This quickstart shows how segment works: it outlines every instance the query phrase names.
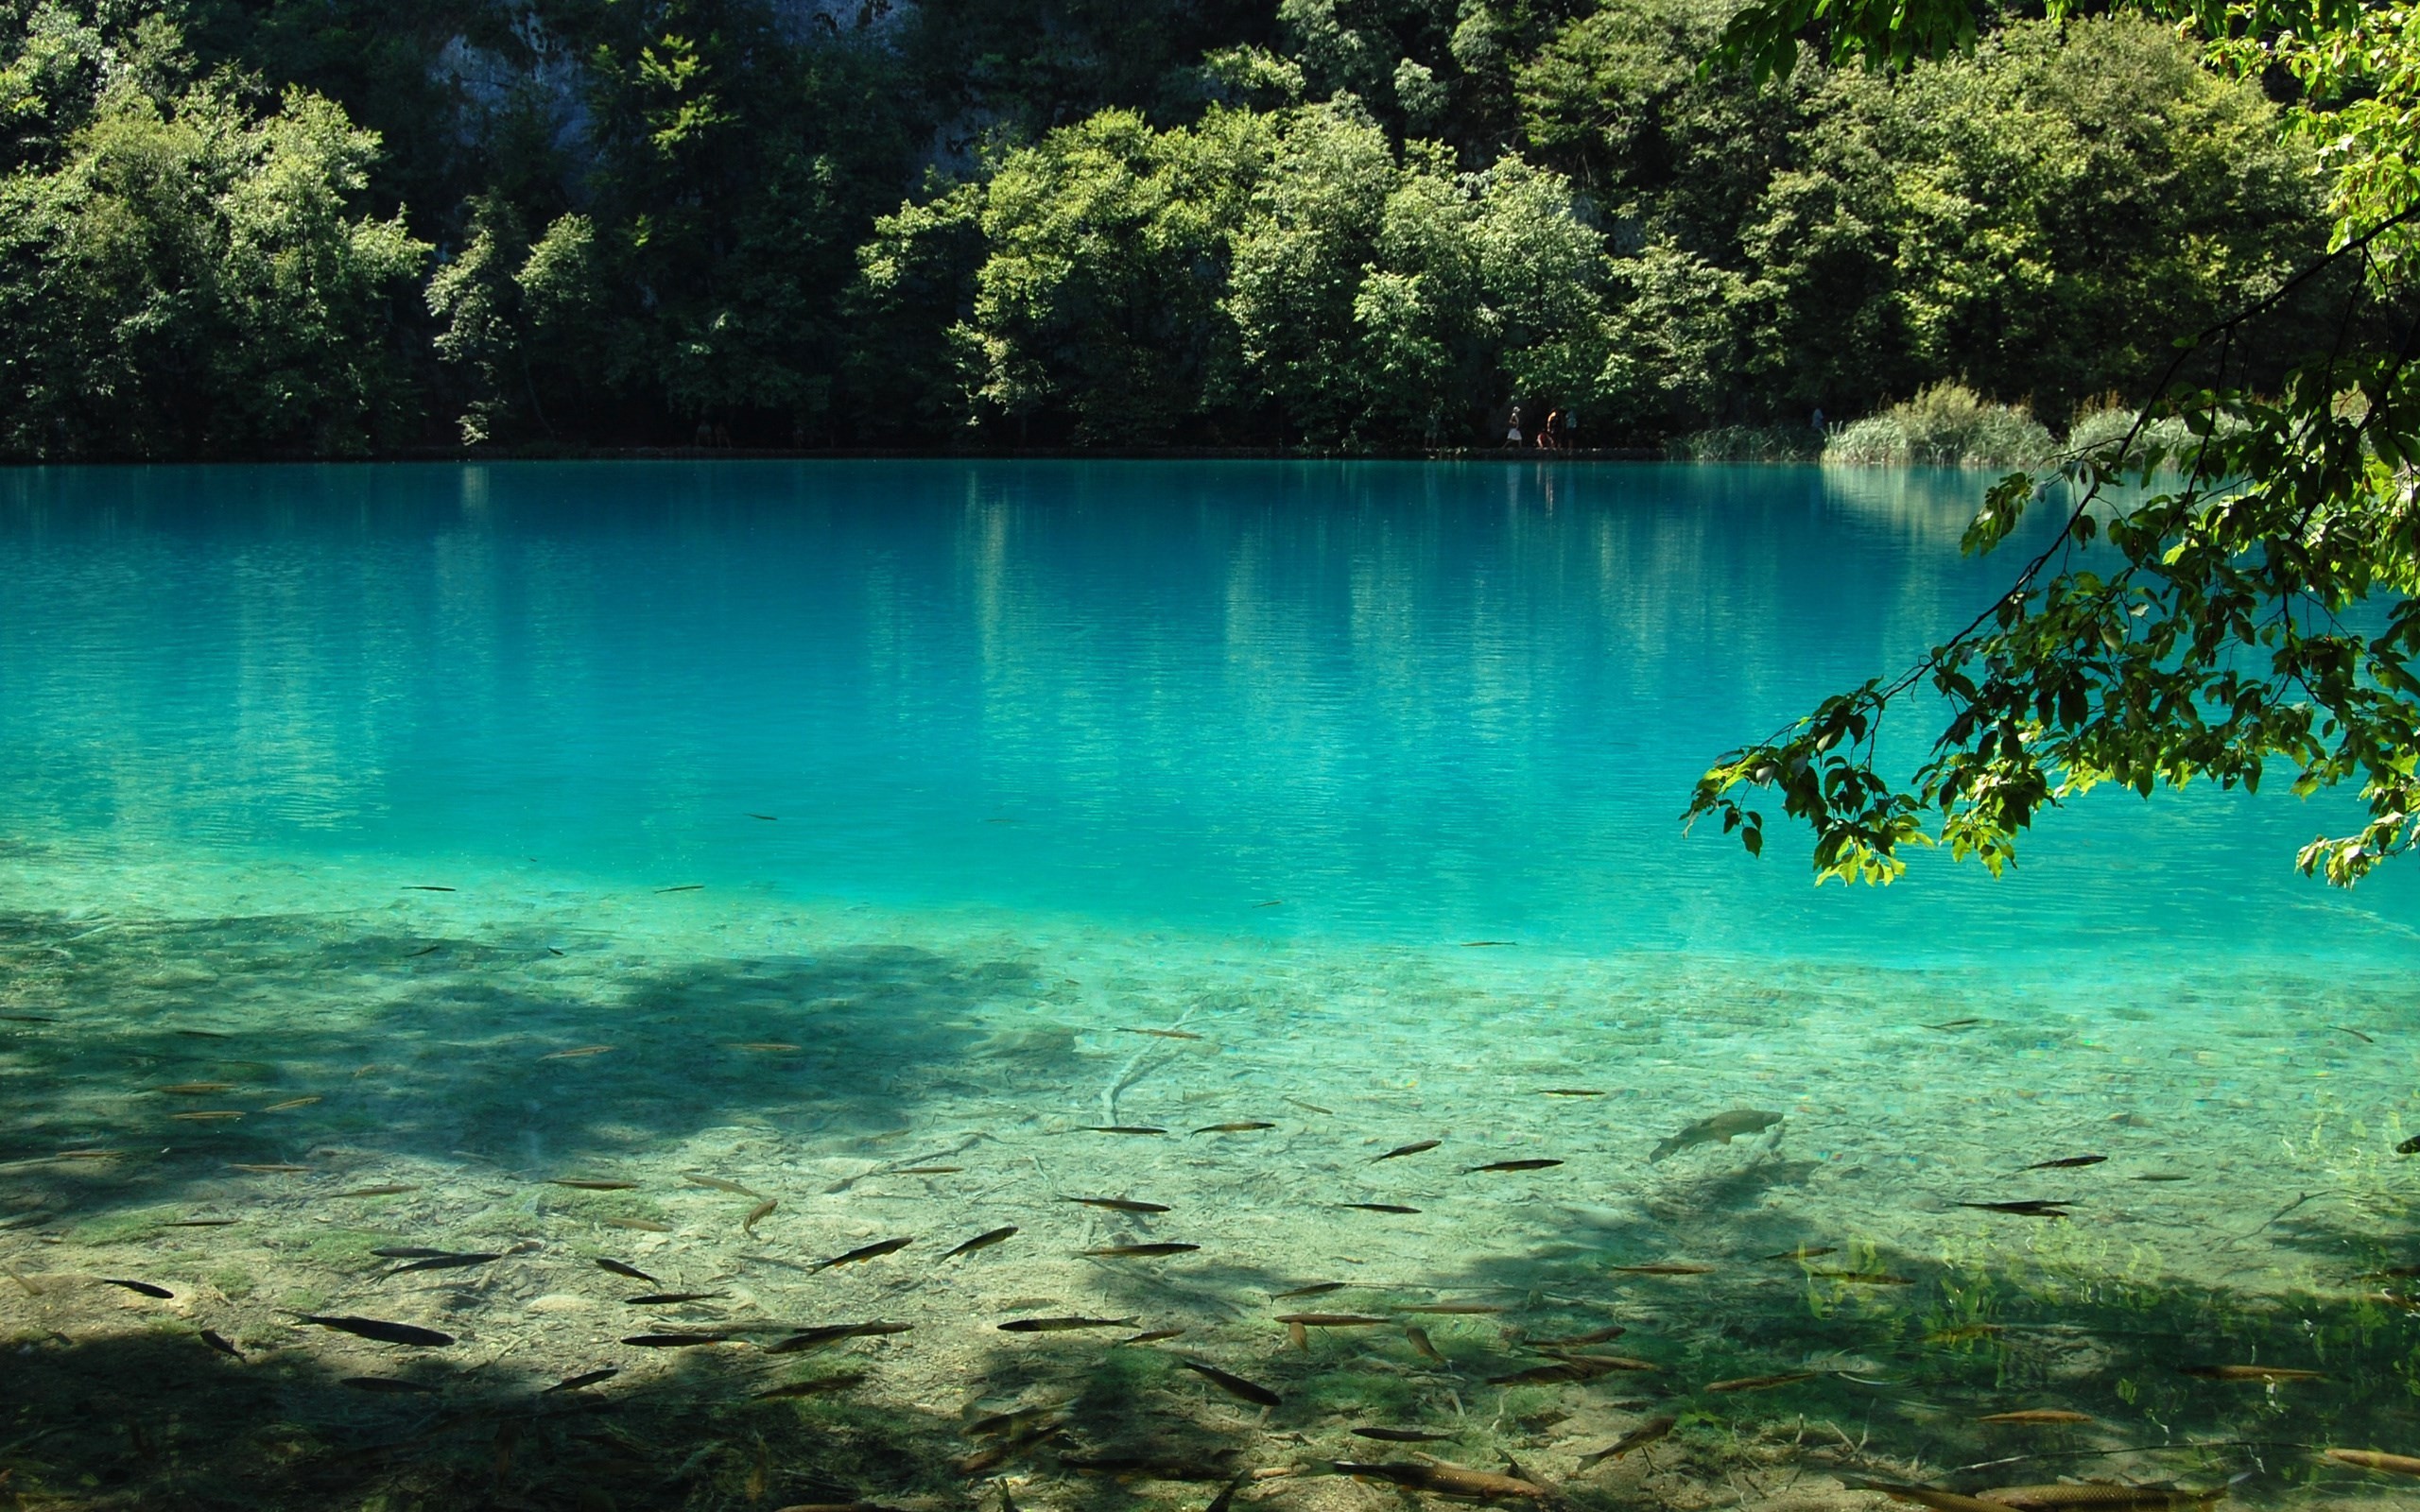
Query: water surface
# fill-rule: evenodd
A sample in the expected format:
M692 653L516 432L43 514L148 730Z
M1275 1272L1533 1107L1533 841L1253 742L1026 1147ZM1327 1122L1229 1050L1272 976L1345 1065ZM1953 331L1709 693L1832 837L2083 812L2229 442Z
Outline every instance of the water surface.
M2254 1477L2239 1496L2355 1504L2361 1478L2264 1445L2391 1437L2420 1367L2391 1266L2417 1261L2395 1144L2411 1117L2414 879L2394 868L2349 895L2295 876L2292 850L2350 806L2236 794L2094 795L2048 816L2006 881L1923 856L1893 889L1815 888L1788 831L1760 863L1676 820L1704 763L1963 624L2011 568L1956 553L1980 478L1788 468L1188 464L724 463L23 471L0 475L0 1258L27 1279L0 1323L48 1361L27 1484L62 1486L75 1454L131 1455L76 1406L101 1378L225 1403L233 1364L192 1341L207 1326L246 1349L251 1494L297 1505L496 1486L551 1505L596 1445L541 1411L515 1469L453 1431L410 1471L360 1459L430 1401L340 1382L400 1371L487 1427L554 1380L610 1363L627 1418L677 1473L632 1504L744 1504L750 1455L692 1455L735 1435L786 1445L767 1503L971 1495L960 1415L1057 1402L1067 1431L1004 1462L1028 1505L1097 1500L1088 1454L1223 1471L1377 1454L1344 1430L1376 1418L1456 1433L1435 1453L1491 1468L1505 1452L1579 1498L1843 1498L1839 1478ZM831 1395L747 1406L800 1359L765 1350L790 1327L885 1316L915 1327L814 1355L869 1379ZM632 1316L599 1255L713 1297L652 1322L734 1337L699 1351L620 1345ZM1489 1384L1553 1363L1521 1344L1618 1326L1638 1370ZM1000 1333L995 1322L1045 1311L1187 1330L1181 1343ZM293 1324L298 1311L406 1318L458 1337L424 1354ZM1429 1354L1395 1325L1285 1334L1285 1307L1426 1319ZM1265 1417L1175 1366L1174 1349L1284 1388ZM1781 1122L1649 1161L1658 1141L1731 1108ZM487 1265L389 1279L376 1248L509 1252ZM1662 1455L1579 1461L1659 1412L1685 1417ZM2323 1370L2327 1383L2212 1383L2179 1366L2253 1362ZM2088 1412L2091 1425L2015 1428L1974 1419L2028 1405ZM1288 1502L1363 1507L1352 1481L1288 1478ZM915 1246L823 1273L806 1264L905 1233ZM2074 1221L1961 1206L2027 1197L2074 1203ZM1865 1449L1804 1451L1805 1422L1839 1423ZM1190 1506L1185 1482L1145 1475L1127 1493ZM943 1249L1010 1224L1016 1239L943 1263ZM1079 1252L1158 1241L1201 1248L1142 1259ZM1066 1202L1084 1194L1150 1199L1164 1216ZM2187 1440L2238 1445L2195 1454L2103 1452ZM170 1301L91 1281L147 1276Z

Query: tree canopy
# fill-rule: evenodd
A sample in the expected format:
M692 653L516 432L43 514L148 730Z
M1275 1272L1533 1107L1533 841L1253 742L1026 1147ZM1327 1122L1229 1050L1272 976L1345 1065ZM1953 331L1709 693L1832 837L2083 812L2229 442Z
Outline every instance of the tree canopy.
M2315 163L2327 151L2248 63L2217 70L2163 18L1972 18L1973 46L1876 71L1808 16L1751 48L1734 0L441 0L408 8L348 0L0 0L0 191L11 198L0 280L8 454L46 458L688 442L701 430L762 446L1283 445L1384 451L1487 443L1515 403L1573 417L1585 442L1654 447L1712 426L1806 427L1815 409L1848 418L1955 380L2064 428L2077 413L2147 400L2170 332L2203 328L2324 249L2329 220ZM2235 354L2238 381L2273 392L2299 354L2326 341L2336 284L2315 281L2276 311L2276 336Z

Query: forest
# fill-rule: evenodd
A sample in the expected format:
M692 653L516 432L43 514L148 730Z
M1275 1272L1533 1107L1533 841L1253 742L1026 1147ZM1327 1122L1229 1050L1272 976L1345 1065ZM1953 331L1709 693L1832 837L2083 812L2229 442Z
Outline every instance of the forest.
M2222 77L2173 28L2136 15L1995 14L1971 51L1891 68L1806 56L1785 75L1710 65L1730 0L0 0L0 454L21 460L393 455L674 446L918 451L1193 447L1403 453L1495 445L1515 404L1584 447L1786 455L1821 444L1817 415L1843 422L1918 398L2002 416L2047 437L2138 403L2179 335L2280 286L2326 245L2330 216L2314 147L2279 128L2292 80ZM2331 335L2344 290L2322 277L2300 285L2238 380L2254 387Z

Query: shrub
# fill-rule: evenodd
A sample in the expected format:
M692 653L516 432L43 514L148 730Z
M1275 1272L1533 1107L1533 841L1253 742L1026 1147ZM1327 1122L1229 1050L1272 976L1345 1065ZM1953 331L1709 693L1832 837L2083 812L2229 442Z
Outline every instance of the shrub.
M2014 467L2038 463L2057 450L2051 435L2022 407L1994 404L1960 383L1939 383L1920 390L1912 399L1835 430L1822 455L1824 462L1848 464Z

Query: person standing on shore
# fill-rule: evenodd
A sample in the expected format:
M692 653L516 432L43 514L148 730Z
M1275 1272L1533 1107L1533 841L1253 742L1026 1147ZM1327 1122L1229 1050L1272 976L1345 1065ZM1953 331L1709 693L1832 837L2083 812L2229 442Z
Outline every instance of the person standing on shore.
M1504 442L1505 447L1518 449L1523 443L1523 432L1521 426L1521 412L1517 404L1512 407Z

